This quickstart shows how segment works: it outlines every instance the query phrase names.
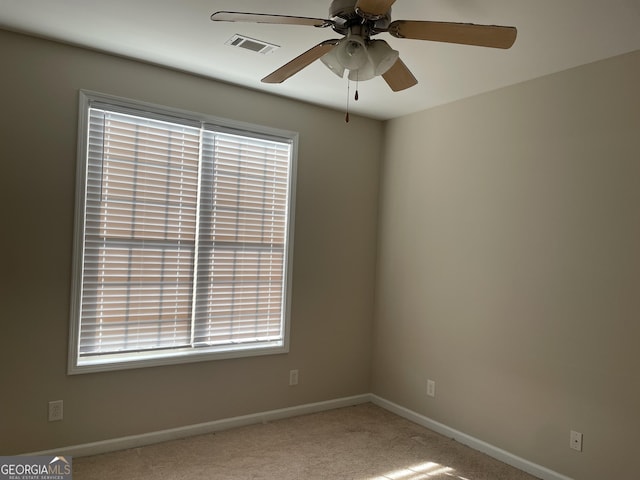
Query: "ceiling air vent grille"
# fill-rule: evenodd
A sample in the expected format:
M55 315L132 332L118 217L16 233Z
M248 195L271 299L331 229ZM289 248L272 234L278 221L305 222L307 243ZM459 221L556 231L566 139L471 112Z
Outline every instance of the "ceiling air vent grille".
M255 52L263 54L267 54L271 53L280 47L277 45L247 37L237 34L236 34L224 43L228 45L249 50Z

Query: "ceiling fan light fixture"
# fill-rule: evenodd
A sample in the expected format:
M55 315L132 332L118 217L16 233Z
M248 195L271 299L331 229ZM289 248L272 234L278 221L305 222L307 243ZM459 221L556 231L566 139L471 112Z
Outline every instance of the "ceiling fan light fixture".
M371 40L367 48L367 51L372 64L373 64L374 76L382 75L385 73L395 64L399 57L399 52L391 48L387 42L383 40Z
M349 80L359 82L366 81L372 79L378 75L375 72L375 66L370 57L368 56L366 63L358 69L350 70L348 76Z
M337 59L344 68L350 70L357 70L365 65L368 60L367 50L364 39L360 36L350 34L343 39L342 39L336 48L336 53Z
M337 57L337 47L331 50L320 58L321 62L334 73L339 77L343 79L345 68L339 61Z

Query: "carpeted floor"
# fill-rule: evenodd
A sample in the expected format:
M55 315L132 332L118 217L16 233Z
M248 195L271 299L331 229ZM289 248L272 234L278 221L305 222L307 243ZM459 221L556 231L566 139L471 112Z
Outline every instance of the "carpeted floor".
M406 420L372 404L354 406L262 424L96 456L73 459L73 480L112 480L118 478L133 480L196 480L204 479L237 480L309 480L320 479L383 480L390 479L405 480L434 479L459 480L530 480L534 477Z

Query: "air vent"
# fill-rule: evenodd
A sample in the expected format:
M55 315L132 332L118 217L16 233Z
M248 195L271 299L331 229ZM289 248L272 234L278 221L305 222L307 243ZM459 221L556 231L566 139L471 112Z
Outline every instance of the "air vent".
M236 34L224 43L228 45L245 49L255 52L263 54L267 54L271 53L280 47L276 45L266 42L247 37L237 34Z

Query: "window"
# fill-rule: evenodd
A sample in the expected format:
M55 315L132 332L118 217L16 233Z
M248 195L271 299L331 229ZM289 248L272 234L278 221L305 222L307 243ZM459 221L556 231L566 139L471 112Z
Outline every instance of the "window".
M297 137L294 133L237 124L187 112L177 111L88 92L81 92L77 207L69 373L77 373L288 351L288 319L293 183Z

